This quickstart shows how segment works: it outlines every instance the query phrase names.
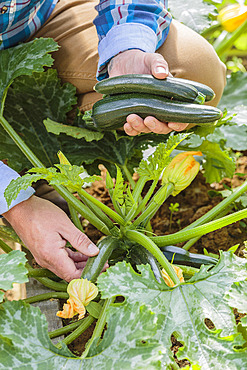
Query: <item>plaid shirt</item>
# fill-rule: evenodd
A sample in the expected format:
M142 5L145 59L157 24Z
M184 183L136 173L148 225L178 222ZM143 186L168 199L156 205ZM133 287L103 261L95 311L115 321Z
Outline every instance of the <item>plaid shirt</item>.
M100 0L99 4L96 8L99 14L94 21L99 37L99 61L97 77L99 80L108 77L107 64L112 57L125 50L132 49L139 49L145 52L153 53L164 41L168 33L171 17L167 10L167 0ZM8 48L26 40L38 30L49 17L58 0L44 0L0 1L0 49ZM18 176L12 169L5 165L0 160L0 214L6 212L8 208L3 194L6 187L10 181ZM33 189L31 188L21 192L16 200L11 207L30 197L33 193Z
M25 0L21 1L16 0L6 1L0 1L0 40L1 42L0 49L9 48L9 47L17 45L18 43L26 40L40 28L49 17L55 6L58 0Z

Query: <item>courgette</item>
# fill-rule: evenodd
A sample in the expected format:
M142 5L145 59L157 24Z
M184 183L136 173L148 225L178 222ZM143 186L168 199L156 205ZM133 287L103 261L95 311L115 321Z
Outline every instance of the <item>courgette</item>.
M171 122L192 123L203 126L207 124L212 125L217 120L222 117L222 112L218 109L214 107L206 106L184 102L172 101L166 98L149 94L144 94L132 93L130 94L123 94L108 96L98 101L93 105L92 112L92 118L95 126L99 131L114 130L120 128L126 122L126 118L129 114L134 113L144 118L148 116L153 116L163 122Z
M215 265L218 261L217 259L206 255L191 253L181 248L174 246L166 246L160 248L163 253L167 259L171 262L171 260L174 264L185 265L198 268L203 264L206 265L211 265L209 264Z
M163 79L158 79L150 75L143 75L133 74L131 75L125 75L113 77L103 80L97 83L94 88L97 92L107 95L111 95L127 93L140 93L147 94L158 95L169 98L173 100L192 102L203 104L205 100L205 96L196 88L191 84L184 82L186 80L170 77Z
M142 264L149 264L153 272L154 276L159 283L161 282L163 278L162 278L160 266L158 262L154 256L145 248L141 245L137 244L139 245L135 245L131 248L130 253L131 260L135 262L137 264L135 265Z
M182 81L187 84L191 85L195 88L202 94L205 96L205 101L209 101L213 99L215 97L215 93L214 92L210 87L206 85L195 81L184 79L182 79L178 78L178 80Z
M98 255L93 257L90 257L87 262L85 267L83 270L81 277L90 280L91 282L95 282L100 274L105 264L110 257L112 253L119 245L121 243L120 240L112 236L107 236L98 243L97 246L100 250Z

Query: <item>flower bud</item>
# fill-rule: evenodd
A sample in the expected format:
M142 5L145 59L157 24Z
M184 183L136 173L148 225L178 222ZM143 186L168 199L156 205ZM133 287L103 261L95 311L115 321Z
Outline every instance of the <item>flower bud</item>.
M64 318L72 318L74 315L79 314L78 320L79 319L83 318L86 312L85 308L90 302L92 300L97 296L98 292L98 288L92 283L86 279L73 279L69 284L67 290L69 297L66 304L65 303L63 307L63 311L58 311L57 316Z
M190 151L192 152L185 152L181 153L174 157L170 163L165 169L162 176L162 184L166 184L171 183L174 185L174 190L172 194L174 196L176 195L186 188L193 180L199 171L200 165L194 158L193 155L201 156L203 154L200 152L196 152Z
M71 164L68 160L66 156L60 151L57 153L60 163L61 164L66 165L70 165L71 167Z
M232 32L238 28L247 18L247 6L242 5L238 4L234 4L236 5L231 5L224 8L219 12L218 19L219 22L226 31L231 32Z

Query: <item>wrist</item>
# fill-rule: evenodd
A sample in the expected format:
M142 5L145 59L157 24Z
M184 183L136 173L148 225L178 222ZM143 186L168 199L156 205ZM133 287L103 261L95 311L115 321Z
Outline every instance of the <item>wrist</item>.
M26 210L30 209L31 203L33 202L33 198L36 196L31 196L31 197L17 204L11 208L7 211L1 214L11 225L15 220L19 220L22 219L22 216Z

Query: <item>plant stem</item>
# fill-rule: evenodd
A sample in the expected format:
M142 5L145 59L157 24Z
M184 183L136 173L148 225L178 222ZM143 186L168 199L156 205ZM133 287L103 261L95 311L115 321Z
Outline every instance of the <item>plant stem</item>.
M124 220L120 215L97 199L95 198L84 190L83 188L78 194L82 199L83 200L85 198L91 202L99 208L104 212L116 222L121 225L124 225ZM112 222L110 223L113 225L114 225Z
M84 232L83 228L81 223L77 212L71 204L69 202L68 207L69 205L69 210L71 218L74 224L80 231Z
M78 327L69 335L62 340L61 342L62 342L67 345L74 341L77 338L84 332L88 329L95 320L95 319L93 316L89 315L89 316L81 320L82 321Z
M55 330L48 333L50 338L50 339L61 336L62 335L66 334L71 331L72 331L82 324L82 320L85 320L83 319L77 321L67 325L61 328L59 328Z
M158 182L158 180L154 180L143 200L141 202L137 209L133 218L134 218L141 212L148 202L151 196L152 196L156 186Z
M104 223L97 218L91 210L90 210L76 198L64 187L60 185L54 185L53 188L69 203L74 207L76 211L84 216L89 222L106 235L109 235L110 233L108 229ZM42 163L19 136L4 117L0 115L0 122L4 129L9 135L22 152L32 164L36 167L45 167Z
M96 216L106 225L109 230L109 232L111 235L118 236L119 234L119 229L106 215L100 208L96 207L92 207L92 204L85 198L82 199L81 195L79 194L80 197L84 204L95 213Z
M165 270L171 278L176 286L178 283L179 285L180 281L174 270L172 266L164 255L161 251L157 246L153 240L145 235L135 230L127 230L125 234L127 238L141 245L147 249L157 260L160 264Z
M139 199L141 195L143 189L147 181L147 177L143 176L141 176L136 183L135 187L132 193L133 199L137 202Z
M106 319L107 311L110 305L111 305L115 298L110 298L112 299L106 299L104 303L98 320L94 330L93 334L88 343L86 348L81 357L82 359L86 357L89 351L91 345L96 338L100 338L103 331L106 323Z
M245 22L241 25L233 32L232 31L231 37L223 40L215 49L215 50L218 55L218 56L222 56L234 43L240 36L246 32L247 28L247 20L245 20Z
M85 219L86 219L94 226L99 230L106 235L110 235L109 229L107 227L100 219L98 219L96 215L86 206L78 199L68 191L65 187L56 185L53 185L53 188L66 200L68 204L70 203L78 213L82 214Z
M202 236L198 236L198 237L190 239L182 248L188 251L201 237ZM229 206L229 207L222 212L216 217L214 218L217 219L218 219L224 216L229 212L232 207ZM204 224L203 222L202 224ZM184 232L184 229L183 230Z
M14 250L5 243L5 242L0 239L0 247L5 253L9 253Z
M176 264L177 267L180 267L183 272L183 274L189 275L190 276L194 276L195 273L199 272L199 269L189 266L181 265Z
M241 186L230 195L204 215L183 229L183 231L188 230L195 227L206 223L214 219L218 216L219 216L221 212L225 212L223 211L228 207L245 192L247 191L247 179Z
M67 289L68 283L62 282L56 282L48 278L44 277L36 277L36 280L43 284L45 286L53 290L61 292L67 292Z
M169 235L153 237L149 238L154 241L160 247L170 245L172 245L201 236L213 231L217 230L242 219L247 217L247 210L242 210L232 214L210 222L206 224L196 227L192 229L183 230L173 234Z
M67 299L69 298L69 294L64 292L47 292L49 293L45 293L30 297L23 299L22 302L29 303L29 304L46 300L53 299L51 298L58 299Z
M205 38L210 36L216 31L222 29L222 27L220 23L216 23L218 24L213 25L205 30L205 31L202 32L201 35L202 36Z
M134 180L133 179L133 178L126 165L125 163L122 167L123 170L130 184L132 189L134 189L136 184Z
M46 277L52 279L59 279L54 273L47 269L43 268L39 268L33 269L30 265L26 264L26 266L28 270L28 276L31 277L35 278L38 277Z
M174 185L172 183L168 183L168 184L161 186L161 187L153 197L150 202L149 204L142 214L133 222L132 227L136 227L141 223L145 221L146 224L153 216L168 197L170 196L174 189Z

